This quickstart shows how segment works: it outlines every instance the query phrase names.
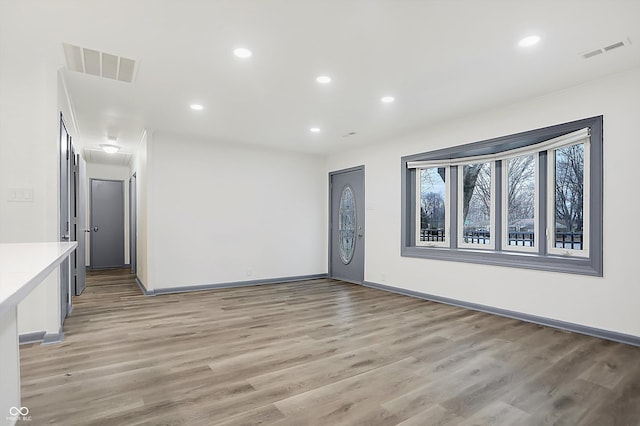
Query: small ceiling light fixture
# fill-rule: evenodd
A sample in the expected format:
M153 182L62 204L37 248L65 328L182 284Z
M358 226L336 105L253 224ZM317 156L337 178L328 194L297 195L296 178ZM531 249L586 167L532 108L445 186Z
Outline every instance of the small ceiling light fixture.
M392 96L385 96L381 98L381 102L386 103L391 103L395 101L395 98Z
M199 104L191 104L190 107L192 110L199 111L203 110L203 105Z
M317 127L313 127L308 130L312 133L319 133L321 129Z
M245 48L235 48L233 52L236 57L243 58L248 58L252 56L252 52L249 49Z
M535 45L540 42L541 38L540 36L536 35L532 35L521 39L517 44L521 47L530 47Z
M101 144L100 146L104 152L111 154L117 153L120 149L118 146L110 144Z
M318 76L316 79L317 82L323 84L327 84L331 82L332 81L331 77L324 75L322 76Z

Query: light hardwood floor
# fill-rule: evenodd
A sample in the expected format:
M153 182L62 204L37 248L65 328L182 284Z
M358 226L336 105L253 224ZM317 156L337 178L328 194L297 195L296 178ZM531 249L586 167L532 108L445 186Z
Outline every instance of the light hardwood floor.
M367 288L329 279L151 297L143 296L126 270L89 273L87 290L74 300L75 308L65 323L63 344L43 346L35 344L21 346L22 380L22 404L30 409L31 425L49 424L70 425L308 425L544 425L640 425L640 348Z

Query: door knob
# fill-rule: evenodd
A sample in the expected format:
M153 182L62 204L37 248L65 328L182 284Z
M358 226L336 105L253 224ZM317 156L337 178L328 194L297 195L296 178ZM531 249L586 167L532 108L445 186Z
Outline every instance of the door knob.
M99 228L98 226L94 226L93 229L94 232L98 232Z

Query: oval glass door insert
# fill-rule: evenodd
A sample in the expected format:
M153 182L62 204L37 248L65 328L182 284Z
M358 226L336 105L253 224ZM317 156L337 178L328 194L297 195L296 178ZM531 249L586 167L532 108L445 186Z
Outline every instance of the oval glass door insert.
M340 198L339 207L338 235L339 241L339 252L341 260L344 264L348 264L352 259L354 254L356 235L356 209L354 192L348 184L343 190Z

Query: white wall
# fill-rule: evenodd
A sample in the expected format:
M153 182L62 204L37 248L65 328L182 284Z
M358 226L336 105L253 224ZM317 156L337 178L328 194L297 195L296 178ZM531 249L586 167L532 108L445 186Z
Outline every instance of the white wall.
M59 239L58 107L57 76L57 66L53 58L54 50L52 41L42 43L27 36L31 27L39 25L37 18L29 24L15 21L2 7L0 16L0 243L54 241ZM20 333L43 331L57 333L60 326L59 272L54 272L18 306L18 329ZM8 202L8 192L10 188L26 188L33 192L33 202Z
M60 315L60 270L58 267L18 305L18 328L19 334L38 332L59 333L61 324ZM74 139L77 135L71 117L67 94L65 90L59 73L51 70L56 81L56 95L57 109L51 109L50 114L56 121L55 127L49 129L54 133L45 143L51 158L47 159L47 163L53 162L55 166L49 168L50 177L46 194L53 208L54 202L56 212L52 212L52 217L38 219L38 223L46 223L55 220L52 226L56 229L53 235L34 240L35 241L58 241L59 233L59 172L58 153L60 148L59 141L59 121L58 111L62 112L69 133ZM51 145L54 145L54 150L51 150ZM53 188L51 184L56 184Z
M631 233L637 228L640 202L634 176L640 154L640 139L636 128L640 114L640 68L521 103L455 120L425 129L409 136L387 141L382 145L342 152L329 157L326 170L330 171L365 163L366 169L366 252L365 280L406 289L575 323L632 335L640 336L640 289L637 266L640 255L640 243ZM400 157L446 147L454 146L589 117L604 114L604 278L413 258L400 257Z
M125 264L129 264L130 257L129 254L130 247L129 242L129 179L131 176L130 168L126 166L92 163L87 163L86 172L87 183L86 188L87 188L86 199L88 203L86 217L87 228L91 227L91 222L90 218L91 214L90 181L94 179L119 180L123 181L125 202L124 203L124 258ZM86 233L86 265L90 266L91 252L90 241L91 233Z
M24 5L0 2L0 243L54 241L59 239L58 151L57 64L52 55L56 52L53 40L39 40L31 35L41 25L47 25L45 16L34 16L28 23L15 18L14 13ZM18 306L17 322L5 323L7 316L3 317L0 327L0 341L7 342L10 337L6 333L11 332L15 338L16 329L21 333L36 331L58 332L60 321L59 272L55 271ZM0 423L7 416L8 407L20 405L19 370L15 358L17 341L0 349L0 362L6 369L7 375L3 374L0 395ZM7 201L9 188L26 188L33 191L33 201L19 203Z
M148 220L148 257L149 265L148 288L154 289L288 277L326 273L326 176L323 159L312 156L228 143L217 143L157 133L152 137L149 161Z

